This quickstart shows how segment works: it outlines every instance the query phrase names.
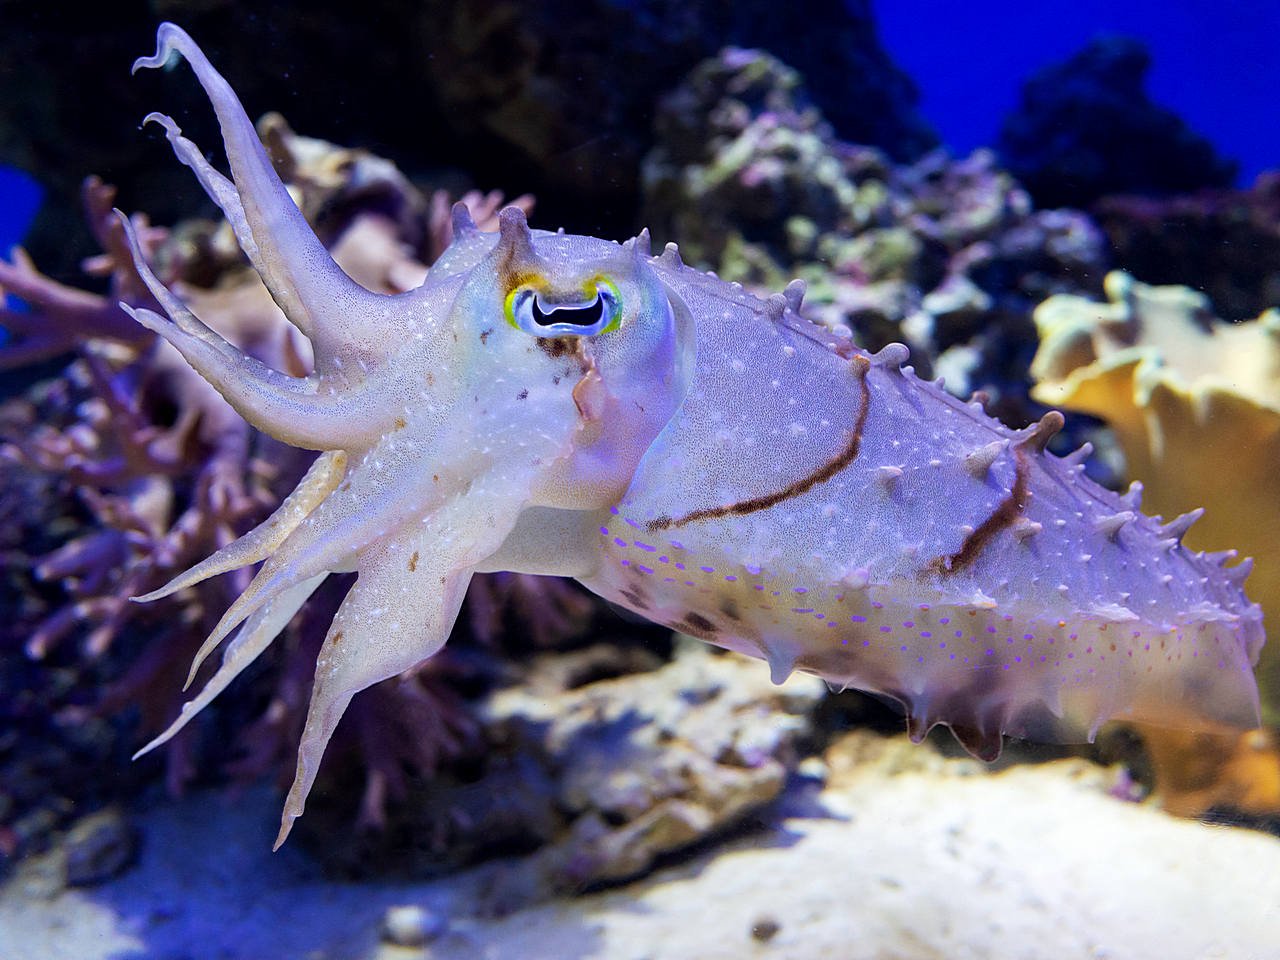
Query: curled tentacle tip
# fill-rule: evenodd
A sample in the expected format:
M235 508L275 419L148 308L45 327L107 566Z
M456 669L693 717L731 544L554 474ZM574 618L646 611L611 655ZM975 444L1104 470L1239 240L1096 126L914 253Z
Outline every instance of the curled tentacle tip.
M151 69L163 67L169 62L171 56L175 49L175 41L186 37L185 32L171 22L164 22L157 28L157 47L155 55L136 58L130 72L135 75L140 69Z
M141 126L146 126L147 124L154 123L164 128L168 136L176 136L181 134L181 129L171 117L158 111L152 111L145 116L141 122Z

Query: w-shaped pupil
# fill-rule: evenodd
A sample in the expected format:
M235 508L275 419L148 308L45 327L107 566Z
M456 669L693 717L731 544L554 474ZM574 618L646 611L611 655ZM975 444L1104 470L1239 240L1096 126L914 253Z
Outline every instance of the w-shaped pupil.
M589 328L598 323L602 316L604 307L603 299L598 295L592 303L579 307L557 307L549 311L542 311L535 297L532 306L533 319L540 327L560 323L568 323Z

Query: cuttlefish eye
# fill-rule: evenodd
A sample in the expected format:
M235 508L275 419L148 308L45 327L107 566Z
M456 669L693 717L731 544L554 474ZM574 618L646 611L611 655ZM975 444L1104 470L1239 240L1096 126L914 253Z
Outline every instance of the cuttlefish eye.
M589 336L614 330L621 324L622 312L621 296L616 285L610 279L601 277L584 284L582 299L544 299L543 292L531 286L517 286L506 297L505 310L508 322L527 333L540 337Z

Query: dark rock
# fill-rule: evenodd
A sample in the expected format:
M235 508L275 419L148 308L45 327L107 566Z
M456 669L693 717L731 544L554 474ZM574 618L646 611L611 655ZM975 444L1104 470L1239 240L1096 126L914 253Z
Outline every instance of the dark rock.
M1115 266L1154 286L1185 284L1208 294L1217 315L1227 321L1248 320L1280 302L1280 172L1263 173L1251 189L1238 191L1217 190L1164 199L1124 196L1105 197L1091 211L1111 244Z
M1236 164L1218 157L1210 143L1192 130L1175 114L1150 100L1143 83L1151 60L1142 42L1121 36L1096 39L1067 61L1043 69L1024 84L1019 107L1004 122L999 148L1005 163L1041 207L1086 207L1103 195L1123 192L1158 196L1232 184L1236 173Z

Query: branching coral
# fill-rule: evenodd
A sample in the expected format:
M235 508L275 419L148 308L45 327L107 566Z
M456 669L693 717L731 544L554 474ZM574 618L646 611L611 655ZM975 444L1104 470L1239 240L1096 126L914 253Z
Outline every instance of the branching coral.
M127 317L118 302L158 309L133 267L119 221L109 215L115 191L95 178L84 187L85 212L103 253L85 263L85 272L108 281L105 295L78 290L43 276L21 250L0 266L0 286L27 306L0 314L11 339L0 348L0 369L13 369L71 352L77 355L62 378L41 387L33 400L11 400L0 423L6 461L4 511L18 516L33 484L47 492L44 511L69 511L36 555L21 540L0 544L17 617L0 626L0 650L12 668L0 689L13 685L14 709L25 710L22 689L53 687L52 672L82 662L85 686L60 684L58 696L40 701L62 730L93 724L125 708L138 708L140 733L150 736L173 720L188 662L220 611L245 587L243 574L219 578L149 607L129 603L232 540L263 517L305 470L311 455L282 446L251 428L167 345ZM448 193L422 194L386 160L294 134L279 116L268 115L259 127L299 204L320 226L338 262L365 286L389 293L414 287L451 236ZM444 657L387 683L358 702L340 735L334 766L364 771L361 823L379 824L387 799L404 795L407 777L424 774L473 747L477 729L463 698L446 683L457 664ZM261 361L300 376L310 367L310 346L287 324L223 224L194 220L169 231L134 221L148 259L221 334ZM237 778L290 768L324 622L303 616L276 664L266 705L236 748L209 751ZM509 578L480 586L471 614L478 635L491 637L501 624L504 606L515 603L535 639L587 619L593 607L580 593L554 582L533 585ZM196 775L199 734L195 729L172 740L166 755L168 783L174 790ZM19 821L40 798L14 798L0 788L0 824ZM497 191L464 195L480 223L491 221L503 200ZM16 771L28 761L16 753L41 741L0 744L0 769ZM349 581L326 587L332 608ZM75 795L76 783L58 783L55 789ZM15 722L18 715L0 706L0 717ZM530 210L527 195L514 203Z

